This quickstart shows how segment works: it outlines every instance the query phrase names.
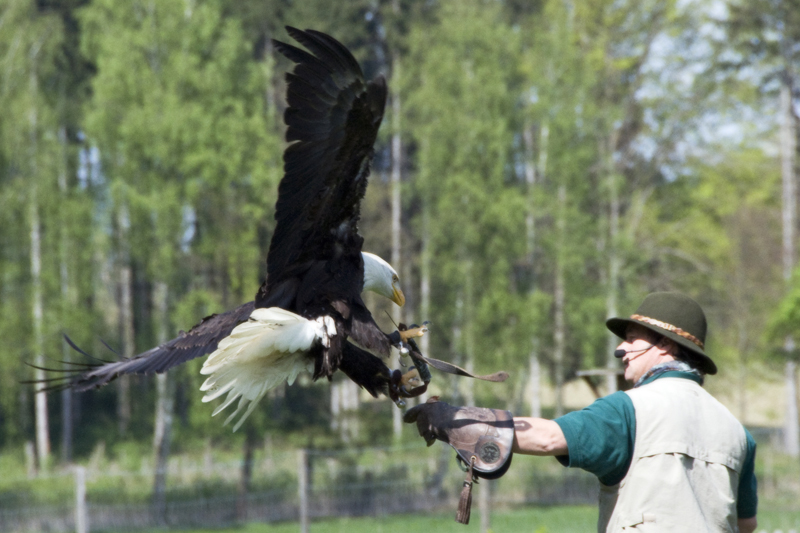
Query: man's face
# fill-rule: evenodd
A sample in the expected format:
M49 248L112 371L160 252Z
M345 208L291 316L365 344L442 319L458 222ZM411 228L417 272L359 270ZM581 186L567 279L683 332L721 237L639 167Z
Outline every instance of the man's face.
M652 341L654 334L648 330L635 324L632 324L627 327L626 334L626 339L617 347L631 353L625 355L622 360L625 369L624 376L627 382L634 383L651 368L656 364L662 362L665 352L662 347L652 345Z

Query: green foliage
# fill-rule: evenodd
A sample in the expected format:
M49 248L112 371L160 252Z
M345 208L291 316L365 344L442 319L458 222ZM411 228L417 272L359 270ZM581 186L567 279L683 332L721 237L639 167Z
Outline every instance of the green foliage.
M782 357L789 357L796 360L798 356L797 351L787 354L784 350L786 337L800 338L800 269L796 269L789 284L788 290L784 294L771 314L765 333L768 340L766 344L772 349L772 353L780 353Z
M85 117L88 136L101 147L106 172L116 181L116 204L130 204L132 225L149 231L137 231L131 247L135 259L140 249L151 276L173 283L170 273L176 269L176 253L182 249L187 209L194 213L199 242L192 244L192 251L205 261L226 263L227 279L219 280L236 295L226 305L251 296L261 261L257 225L249 221L265 221L271 212L278 178L277 167L279 144L274 136L267 135L271 128L272 112L265 108L262 91L270 72L267 65L254 63L238 21L223 18L218 2L205 2L188 9L177 3L158 4L130 3L122 11L112 2L97 2L82 12L84 28L84 52L97 64L98 73L93 80L93 101Z
M13 0L0 6L0 334L9 348L0 354L0 446L17 445L33 436L31 389L20 386L35 346L32 322L31 217L35 206L41 218L45 353L54 360L73 356L59 340L62 330L92 354L113 358L97 338L122 346L119 268L132 267L136 352L155 346L162 323L153 298L157 284L168 287L168 336L189 328L205 316L249 301L263 278L281 165L284 71L291 66L275 54L268 38L286 39L283 24L328 31L352 49L369 76L384 72L400 105L400 117L387 116L377 147L372 182L362 208L362 231L370 249L387 257L390 246L388 144L397 117L405 148L403 174L403 282L412 316L418 317L423 242L430 244L431 310L430 355L489 372L504 368L514 377L505 385L474 383L477 401L519 406L528 380L528 357L535 343L550 377L554 378L555 279L560 265L565 277L566 378L579 369L605 365L609 338L603 322L615 297L618 313L627 314L652 290L680 290L697 298L710 316L710 349L725 373L761 366L764 354L797 328L800 299L796 285L785 296L779 270L780 237L778 163L762 142L774 124L757 97L773 98L775 73L798 58L781 56L773 29L785 4L735 2L726 29L730 44L702 31L705 20L678 2L416 0L335 2L321 1L55 2L52 9L30 1ZM305 381L274 391L240 433L233 436L200 400L200 359L172 372L177 389L175 447L193 447L199 434L237 449L256 433L277 434L295 446L336 442L330 427L329 384ZM115 431L117 393L113 386L81 396L77 453L86 456L103 440L112 451L125 448ZM389 443L391 405L385 401L361 405L361 442ZM135 381L134 441L149 445L155 387L145 378ZM432 388L454 400L467 383L436 374ZM731 145L718 125L733 121L741 141ZM797 40L795 18L788 17L785 38ZM376 299L368 300L376 316L389 307ZM61 402L50 395L51 416L57 419ZM612 257L619 262L619 276L611 279Z
M663 278L654 280L664 284L680 282L686 292L700 299L719 302L707 311L712 327L709 337L715 358L722 361L721 368L730 367L751 354L763 357L761 352L771 344L783 342L781 338L769 334L765 339L766 322L782 292L780 252L780 181L774 159L766 156L759 150L752 149L728 154L712 164L697 162L695 174L664 185L656 192L650 209L642 216L643 233L650 233L651 244L663 265Z
M404 63L402 86L406 94L407 127L417 146L418 175L413 193L434 215L428 231L431 239L433 272L433 306L431 319L436 326L436 335L432 336L435 352L468 355L481 354L475 370L488 371L502 360L500 343L519 321L514 316L521 306L517 296L510 292L512 264L524 253L524 243L516 237L523 226L525 206L519 181L511 173L518 77L515 61L516 35L503 23L499 5L476 2L443 2L436 20L413 29L409 37L409 57Z

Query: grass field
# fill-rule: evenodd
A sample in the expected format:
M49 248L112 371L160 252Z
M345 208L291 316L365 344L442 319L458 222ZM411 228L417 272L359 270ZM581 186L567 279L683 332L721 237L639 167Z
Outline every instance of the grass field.
M480 531L480 513L474 511L469 525L465 526L454 522L454 513L423 515L415 515L335 519L311 522L310 533L464 533ZM558 533L591 532L596 531L597 509L592 506L555 506L551 507L530 507L493 513L491 521L491 530L496 533L517 532L524 533ZM792 511L767 510L759 513L759 523L758 532L765 531L771 533L778 530L787 531L792 529L800 530L800 510ZM300 530L297 521L277 524L249 524L241 527L222 530L199 530L193 531L181 530L181 533L273 533L296 533Z

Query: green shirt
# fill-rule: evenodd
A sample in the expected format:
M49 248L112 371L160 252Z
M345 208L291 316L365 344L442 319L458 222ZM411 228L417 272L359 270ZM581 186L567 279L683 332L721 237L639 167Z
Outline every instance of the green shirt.
M581 468L597 476L603 485L614 485L620 482L626 475L632 460L636 430L636 422L634 406L629 396L625 393L620 391L600 399L583 409L555 419L565 435L569 453L556 458L565 466ZM756 444L750 433L745 429L747 444L747 453L739 481L737 508L738 518L750 518L756 516L757 508L757 485L754 471ZM691 373L676 371L671 371L651 377L642 384L664 377L678 377L692 380L702 384L702 379Z

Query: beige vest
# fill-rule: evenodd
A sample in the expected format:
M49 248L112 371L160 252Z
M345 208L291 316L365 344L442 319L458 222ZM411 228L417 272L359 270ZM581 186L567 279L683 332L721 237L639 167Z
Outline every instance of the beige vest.
M616 486L601 486L598 532L640 531L645 532L738 532L736 505L739 478L746 456L747 446L744 428L727 409L695 382L689 379L665 377L628 392L635 410L636 432L632 462L624 479Z

